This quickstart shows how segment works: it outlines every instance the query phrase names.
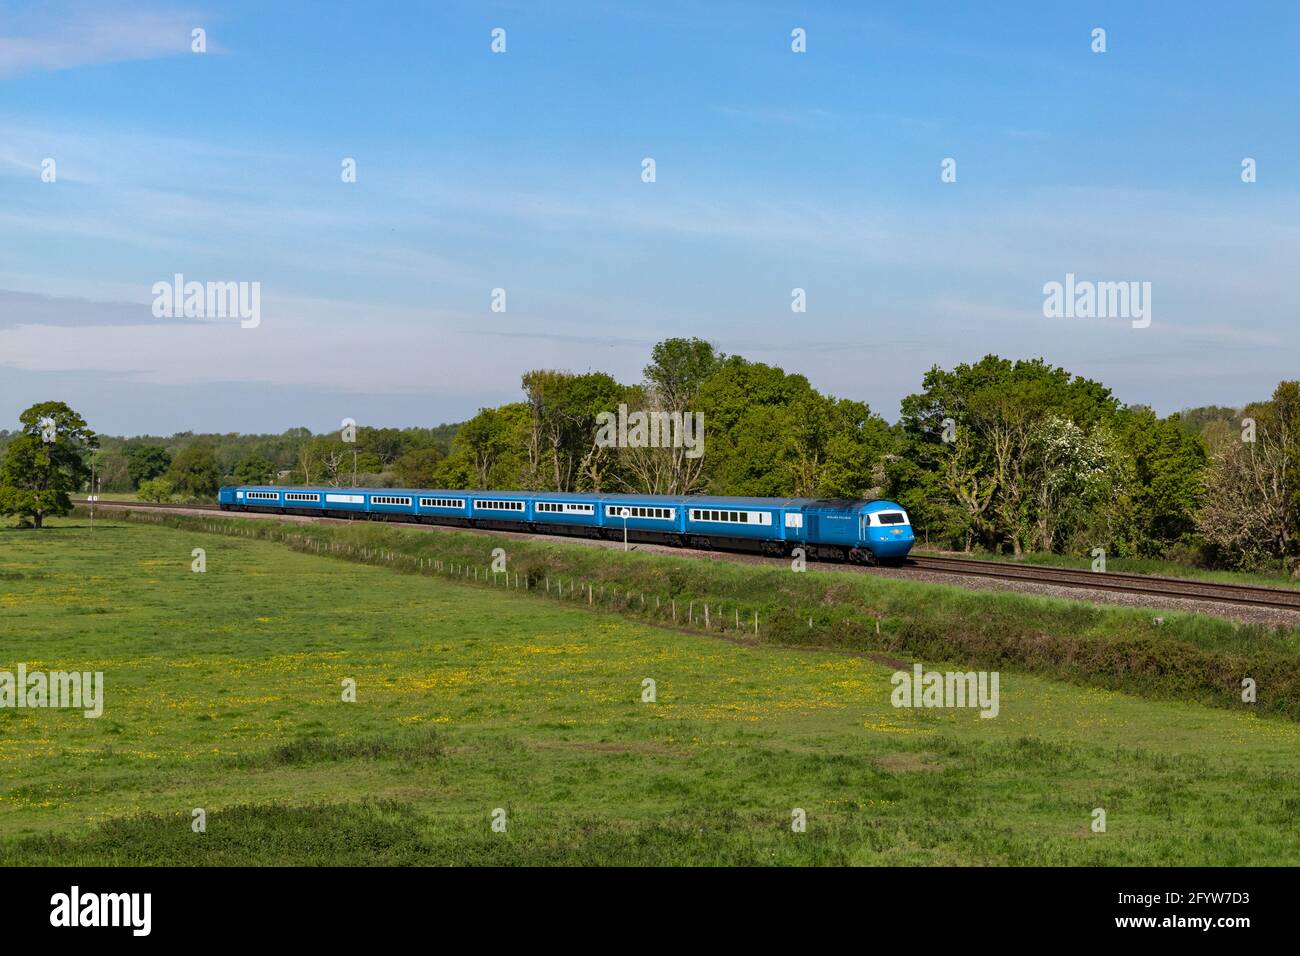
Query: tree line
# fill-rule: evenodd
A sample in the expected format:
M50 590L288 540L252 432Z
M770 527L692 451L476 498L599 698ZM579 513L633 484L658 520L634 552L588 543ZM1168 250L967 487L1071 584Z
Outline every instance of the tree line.
M301 427L278 435L177 435L167 439L94 437L75 413L61 405L69 446L60 459L71 483L85 485L92 450L103 490L134 490L142 497L210 498L220 483L306 484L810 497L815 498L892 498L907 507L919 538L939 547L1021 554L1028 551L1169 558L1220 567L1249 568L1296 563L1300 555L1300 382L1281 382L1270 397L1238 409L1207 405L1161 418L1144 405L1125 405L1102 384L1038 360L1010 360L991 355L950 369L934 367L901 403L901 417L891 426L864 403L820 393L804 376L718 351L704 340L676 338L655 344L640 382L625 385L606 373L536 369L521 376L521 400L482 410L463 424L424 429L360 428L321 435ZM704 416L703 455L676 444L653 448L634 441L609 442L598 423L621 406L644 413ZM59 403L44 403L26 411L0 466L0 510L22 514L18 477L33 468L37 422Z

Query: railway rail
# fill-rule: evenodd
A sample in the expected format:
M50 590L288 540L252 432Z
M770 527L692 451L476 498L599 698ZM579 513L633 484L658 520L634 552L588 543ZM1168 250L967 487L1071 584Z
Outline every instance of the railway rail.
M1096 572L1054 567L952 557L912 554L902 567L954 575L1083 589L1125 593L1300 612L1300 589L1295 590L1255 585L1217 583L1170 577L1111 572ZM147 510L181 510L220 511L217 505L99 501L96 507ZM408 526L429 527L413 522L392 522ZM87 508L92 502L81 500L73 503ZM351 519L334 518L317 520L346 521ZM259 513L238 513L245 517Z
M908 566L944 573L1072 587L1237 604L1251 606L1300 611L1300 591L1262 586L1198 581L1190 579L1114 572L1099 572L982 560L912 554L907 561Z

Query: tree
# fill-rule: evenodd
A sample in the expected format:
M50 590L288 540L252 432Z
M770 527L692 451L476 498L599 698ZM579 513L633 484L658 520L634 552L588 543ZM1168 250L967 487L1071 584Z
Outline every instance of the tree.
M453 452L449 459L451 466L462 464L464 473L471 477L474 487L486 490L496 487L518 487L527 470L525 452L531 417L528 406L523 403L512 403L496 408L485 408L461 426L453 442Z
M158 477L166 473L171 465L171 457L164 447L150 444L128 446L126 450L129 475L133 486L137 487L143 481Z
M358 467L362 467L360 455L365 454L374 455L373 461L367 460L367 470L383 470L404 454L408 446L408 441L401 431L395 428L361 428L358 433L357 450L359 452Z
M700 406L701 393L708 381L722 368L727 356L716 351L712 343L696 338L671 338L658 343L652 348L651 362L643 369L646 410L682 419L704 411ZM694 457L689 447L673 445L665 449L644 449L652 454L639 454L635 448L622 456L634 463L639 462L643 473L658 473L653 490L671 494L688 494L699 489L703 479L704 457ZM709 427L706 414L705 429Z
M708 463L702 478L714 494L825 497L872 497L883 475L878 468L893 441L888 426L863 403L838 399L818 393L803 375L788 374L780 368L730 356L699 387L695 402L704 416ZM705 459L695 459L692 465L701 466Z
M98 458L98 481L99 489L112 492L129 492L135 488L135 483L131 480L129 472L129 460L125 455L118 453L104 454Z
M220 472L217 467L212 449L205 444L195 443L184 448L174 458L166 476L174 491L182 496L196 498L210 498L216 495L220 486Z
M434 476L446 456L436 447L429 447L406 453L392 464L400 486L418 488L434 487Z
M1018 555L1028 546L1042 547L1047 539L1059 542L1076 530L1049 512L1064 493L1058 472L1065 462L1052 456L1105 448L1105 430L1114 420L1120 404L1103 385L1051 366L1040 359L1014 362L990 355L971 365L962 364L949 371L934 366L925 376L922 392L904 398L898 432L898 456L889 466L891 494L910 509L915 527L969 548L977 541L990 548L1007 545ZM1070 467L1084 467L1083 460L1070 459ZM1067 421L1078 431L1064 428Z
M1208 458L1205 442L1197 432L1188 429L1182 414L1159 419L1151 409L1141 406L1123 410L1117 422L1118 439L1132 466L1126 489L1130 511L1119 538L1132 553L1142 556L1161 556L1175 543L1190 540L1196 529L1196 515L1204 490Z
M276 474L275 466L267 459L259 455L250 455L242 460L234 469L233 477L238 484L269 484L273 482Z
M1247 406L1243 416L1254 422L1254 433L1242 432L1238 440L1225 445L1215 456L1208 477L1203 506L1197 516L1197 528L1208 544L1211 559L1216 563L1236 567L1253 568L1281 558L1294 558L1300 550L1300 382L1280 382L1270 401Z
M20 415L21 431L6 445L4 459L0 466L0 514L16 515L29 520L35 528L42 528L45 515L69 514L72 508L70 493L83 487L90 477L90 469L85 460L87 452L98 447L98 438L79 414L62 402L44 402L32 406Z
M317 464L316 450L312 442L304 440L298 447L296 455L297 470L302 474L302 483L307 486L312 484L312 475L316 472Z
M725 354L717 352L712 344L700 339L669 338L656 344L652 350L651 363L642 370L647 388L655 392L663 407L670 411L684 411L692 407L702 386L720 367L726 358Z

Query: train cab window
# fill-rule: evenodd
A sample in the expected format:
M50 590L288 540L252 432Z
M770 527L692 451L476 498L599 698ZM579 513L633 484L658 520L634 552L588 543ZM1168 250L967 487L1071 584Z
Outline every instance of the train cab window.
M905 517L902 513L896 512L883 512L878 514L878 519L880 524L885 525L901 524L905 522Z

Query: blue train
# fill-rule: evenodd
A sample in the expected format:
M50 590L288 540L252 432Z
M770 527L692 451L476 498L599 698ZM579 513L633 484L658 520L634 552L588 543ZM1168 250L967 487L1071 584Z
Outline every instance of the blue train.
M915 541L907 513L896 502L880 500L638 495L625 494L252 486L222 486L218 498L222 510L258 511L315 516L356 517L533 532L615 538L699 548L749 550L771 555L785 555L798 545L811 558L890 564L902 563Z

